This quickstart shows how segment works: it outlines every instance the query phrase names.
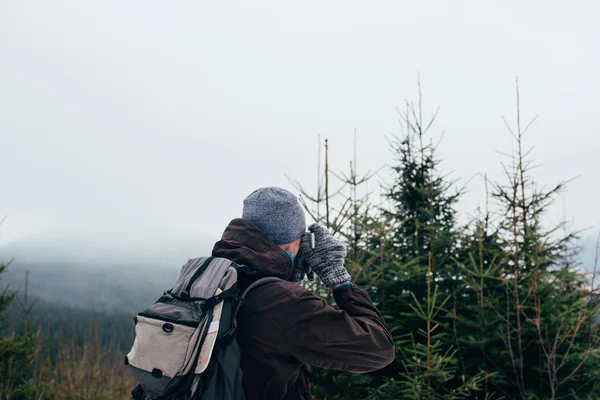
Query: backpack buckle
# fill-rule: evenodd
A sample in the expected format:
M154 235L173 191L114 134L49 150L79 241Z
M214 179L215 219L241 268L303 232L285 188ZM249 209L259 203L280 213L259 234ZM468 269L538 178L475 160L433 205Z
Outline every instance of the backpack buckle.
M131 394L131 398L134 400L145 400L148 398L147 397L141 386L139 384L132 390Z
M222 300L222 298L221 294L212 297L208 299L200 306L203 312L205 312L210 309L212 308Z
M237 331L234 327L230 327L222 336L221 338L217 339L217 341L215 345L215 350L219 350L224 347L228 345L235 339Z

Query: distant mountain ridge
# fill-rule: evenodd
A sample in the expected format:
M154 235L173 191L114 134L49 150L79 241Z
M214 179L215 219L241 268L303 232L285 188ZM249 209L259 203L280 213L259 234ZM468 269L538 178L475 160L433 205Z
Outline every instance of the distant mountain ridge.
M209 255L216 238L196 235L180 238L172 237L168 240L150 240L144 243L136 242L118 244L107 242L98 242L82 240L66 240L62 238L46 239L31 239L0 245L0 261L14 260L5 273L0 276L0 291L7 284L18 290L23 290L26 271L30 271L29 290L32 296L38 296L46 301L72 307L88 308L106 312L136 312L155 301L161 293L175 283L181 266L190 258ZM587 245L579 256L582 270L590 273L593 269L595 250ZM600 276L595 282L600 284Z
M26 240L0 245L0 261L5 262L13 260L5 273L1 274L0 291L7 283L11 288L22 291L24 287L26 271L29 271L29 291L32 296L38 296L46 301L73 307L89 308L107 312L120 311L131 312L147 306L157 299L160 294L174 284L177 279L180 267L190 258L209 255L215 240L205 236L198 236L166 242L130 243L117 246L111 243L83 243L75 241L60 241L56 239Z

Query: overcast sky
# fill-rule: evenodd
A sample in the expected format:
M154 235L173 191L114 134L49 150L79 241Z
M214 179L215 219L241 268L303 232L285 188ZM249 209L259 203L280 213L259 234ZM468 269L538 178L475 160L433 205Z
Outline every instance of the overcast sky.
M313 187L318 134L330 139L332 167L341 171L350 160L354 128L358 133L359 170L374 169L392 160L384 135L400 132L396 107L417 98L417 76L420 72L426 114L441 107L434 133L446 132L440 148L444 169L466 184L477 172L501 179L500 151L511 152L511 137L500 118L515 119L515 77L519 75L523 120L541 114L525 140L536 147L533 156L541 166L534 175L544 185L578 176L550 216L556 222L566 215L576 228L599 227L600 122L598 115L600 87L600 3L596 1L370 1L269 2L259 1L44 1L0 1L0 213L10 216L1 235L6 242L26 234L77 235L122 241L181 235L191 231L217 237L230 219L240 215L242 199L258 186L275 185L291 189L284 172ZM465 214L484 204L483 179L475 177L460 207Z

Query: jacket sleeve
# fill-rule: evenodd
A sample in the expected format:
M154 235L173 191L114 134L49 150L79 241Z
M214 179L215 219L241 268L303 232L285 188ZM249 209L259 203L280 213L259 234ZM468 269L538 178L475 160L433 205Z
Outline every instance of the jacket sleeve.
M296 293L294 297L294 309L287 318L288 325L284 331L284 347L287 353L303 363L318 367L358 373L364 373L383 368L392 362L395 356L395 348L392 336L388 330L383 319L366 292L352 284L333 291L334 297L341 310L336 310L306 289Z

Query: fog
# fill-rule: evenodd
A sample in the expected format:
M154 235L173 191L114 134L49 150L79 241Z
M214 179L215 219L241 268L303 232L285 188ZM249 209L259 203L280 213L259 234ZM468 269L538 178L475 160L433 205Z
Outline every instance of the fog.
M351 159L353 131L357 131L359 171L374 169L393 161L384 135L401 133L396 108L417 97L417 78L420 73L426 115L441 109L433 131L438 138L445 131L440 148L443 169L469 188L459 207L464 216L485 204L482 173L493 179L502 179L501 152L510 152L512 139L500 116L515 122L515 77L519 76L523 122L541 114L526 137L527 144L536 146L533 156L540 166L534 174L542 186L577 177L550 213L553 223L566 218L575 230L598 226L600 123L596 116L600 91L599 3L594 1L496 2L467 1L383 2L203 2L115 1L89 2L56 0L51 2L0 1L0 214L9 215L0 232L3 244L23 242L63 243L68 254L75 247L92 259L131 250L134 254L188 254L201 242L197 252L208 251L229 220L240 215L243 197L259 186L273 185L293 189L284 173L314 188L318 135L330 140L332 169L343 170ZM592 238L594 229L583 234Z

